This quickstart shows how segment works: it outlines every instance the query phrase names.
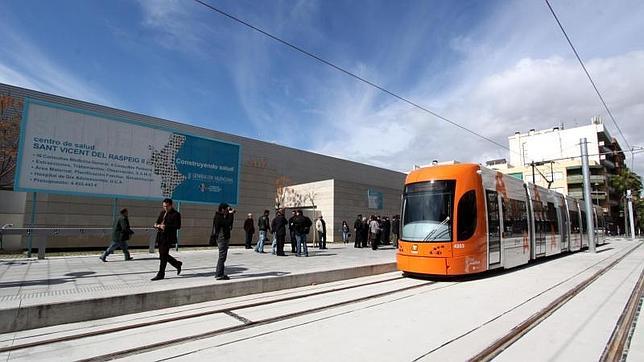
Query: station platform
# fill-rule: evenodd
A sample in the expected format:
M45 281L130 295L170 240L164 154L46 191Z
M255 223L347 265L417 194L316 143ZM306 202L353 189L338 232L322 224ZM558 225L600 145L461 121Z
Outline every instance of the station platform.
M50 326L65 323L84 321L208 301L342 280L395 271L395 249L387 245L374 252L369 248L355 249L352 244L329 244L326 250L309 247L309 257L296 257L287 252L286 258L270 254L270 244L265 248L266 254L255 253L253 249L233 247L229 250L225 273L231 278L227 281L217 281L214 277L218 251L216 247L205 250L170 251L183 264L181 275L176 275L176 270L168 264L165 280L150 281L156 274L159 265L158 254L151 254L146 250L132 253L134 260L125 261L122 253L118 251L108 257L108 262L99 261L99 254L88 256L51 257L44 260L33 258L0 258L0 333Z

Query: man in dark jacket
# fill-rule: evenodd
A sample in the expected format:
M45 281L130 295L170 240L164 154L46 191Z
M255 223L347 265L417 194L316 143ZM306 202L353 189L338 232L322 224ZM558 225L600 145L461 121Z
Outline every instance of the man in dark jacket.
M388 217L384 217L382 223L382 244L388 245L390 242L391 223Z
M362 248L361 239L362 216L363 215L359 214L356 219L353 226L354 228L354 233L355 237L354 242L354 248Z
M290 237L291 247L291 251L292 253L296 253L296 234L295 229L293 225L293 221L296 215L296 211L294 210L292 211L292 215L288 220L288 224Z
M252 213L249 213L247 218L244 223L245 237L245 248L247 249L251 249L251 244L253 235L255 231L254 222L252 215Z
M226 202L219 205L218 210L215 215L215 225L216 233L219 237L217 241L219 253L215 276L217 280L229 280L229 277L224 272L224 265L226 260L229 247L230 237L230 233L233 226L235 210L230 207Z
M298 257L302 255L308 257L307 235L313 222L309 218L304 216L301 210L297 210L297 213L293 221L293 223L296 234L297 245L296 254Z
M362 248L366 248L368 244L369 226L367 219L367 217L363 217L361 223L361 238Z
M286 234L286 227L287 223L288 223L286 219L283 215L283 211L278 210L275 217L272 222L271 229L276 239L277 244L277 248L276 255L281 256L285 256L284 250L284 246Z
M259 235L258 242L254 250L259 253L264 253L264 244L267 239L267 234L271 231L270 228L269 210L265 210L263 215L259 218L258 223Z
M133 233L130 227L128 216L128 210L125 208L120 211L120 216L114 223L112 230L112 241L108 249L104 252L100 258L104 262L108 261L106 259L108 255L118 248L122 249L126 261L134 259L129 254L127 241Z
M400 231L399 232L400 224L400 219L399 215L395 215L393 218L392 225L392 231L394 238L394 247L398 247L398 242Z
M164 279L166 266L168 262L177 269L177 275L181 274L182 263L170 255L169 252L171 246L177 243L177 230L181 228L181 214L173 208L173 201L167 197L162 203L163 209L159 215L154 226L157 230L157 240L159 251L159 257L160 261L159 270L156 276L150 280L154 281Z

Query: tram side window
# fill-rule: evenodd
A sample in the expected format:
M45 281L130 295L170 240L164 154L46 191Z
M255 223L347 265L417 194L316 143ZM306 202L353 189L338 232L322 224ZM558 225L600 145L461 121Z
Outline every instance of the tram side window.
M559 233L559 225L558 223L556 210L554 204L549 202L547 205L547 209L548 229L547 231L558 235Z
M470 239L476 230L477 222L477 214L476 195L475 190L470 190L463 195L459 201L458 206L458 216L457 235L459 241Z
M569 211L569 215L571 228L571 233L576 234L580 233L579 217L579 213L576 211Z
M502 201L503 210L504 230L503 237L506 238L521 236L528 231L526 202L512 199L503 199Z

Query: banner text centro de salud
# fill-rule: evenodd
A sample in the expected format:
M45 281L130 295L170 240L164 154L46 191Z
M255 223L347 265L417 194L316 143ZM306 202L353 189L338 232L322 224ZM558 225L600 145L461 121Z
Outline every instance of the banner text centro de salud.
M121 198L158 199L168 197L178 200L192 202L238 204L238 194L240 145L178 133L166 129L150 127L140 124L33 100L26 100L23 114L16 185L16 190L52 192Z

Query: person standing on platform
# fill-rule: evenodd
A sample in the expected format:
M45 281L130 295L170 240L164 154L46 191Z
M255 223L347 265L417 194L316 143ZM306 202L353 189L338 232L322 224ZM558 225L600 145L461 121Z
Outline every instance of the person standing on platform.
M285 256L284 250L284 246L286 235L286 225L289 223L283 215L283 211L278 210L275 217L272 222L271 229L276 240L276 251L275 255L280 256Z
M252 213L248 213L248 216L244 223L245 239L245 249L251 249L252 238L255 231L254 222L252 215Z
M382 242L385 246L386 245L390 244L390 241L391 223L388 217L385 216L383 219L382 226Z
M350 243L349 242L349 235L350 230L348 225L346 221L344 220L343 219L342 223L340 231L341 231L343 243L346 244Z
M316 228L318 236L319 241L319 245L318 243L320 249L327 249L326 246L326 223L321 214L316 222Z
M267 239L267 233L270 232L270 227L269 210L265 210L263 215L259 218L258 223L259 235L258 242L254 250L259 253L264 253L264 244Z
M218 210L215 215L215 225L216 233L219 237L217 241L218 249L218 259L215 276L217 280L229 280L229 277L224 273L225 269L224 265L227 258L227 253L229 248L230 234L233 226L235 210L226 203L219 204Z
M368 244L369 226L368 221L366 216L365 215L362 219L361 226L361 236L362 248L366 248Z
M296 256L299 257L303 255L308 258L307 235L312 225L311 221L308 217L304 216L301 210L298 210L295 217L293 222L296 234L297 246L296 252Z
M159 270L156 276L150 280L154 281L164 279L166 266L168 262L177 269L177 275L181 274L182 263L170 255L169 251L173 244L177 244L177 232L181 227L181 214L173 208L173 201L167 197L162 204L163 209L158 217L154 226L157 230L157 240L159 251L159 257L160 261Z
M296 215L296 211L294 210L292 211L292 215L288 220L288 224L290 237L291 247L291 251L292 253L296 253L296 233L295 229L293 225L293 221Z
M362 248L362 243L361 239L362 231L361 233L362 227L362 216L363 215L359 214L356 219L354 223L354 231L355 235L354 244L354 248Z
M394 238L394 247L398 248L398 242L400 231L399 232L400 224L400 216L396 214L393 218L392 225L392 231Z
M372 250L377 250L378 244L378 239L380 231L380 224L376 216L372 216L370 221L369 224L369 238L371 245Z
M131 230L128 217L128 210L125 208L120 211L120 216L114 223L112 230L112 242L99 259L105 262L108 255L118 248L122 249L126 261L134 259L129 254L127 241L134 232Z

